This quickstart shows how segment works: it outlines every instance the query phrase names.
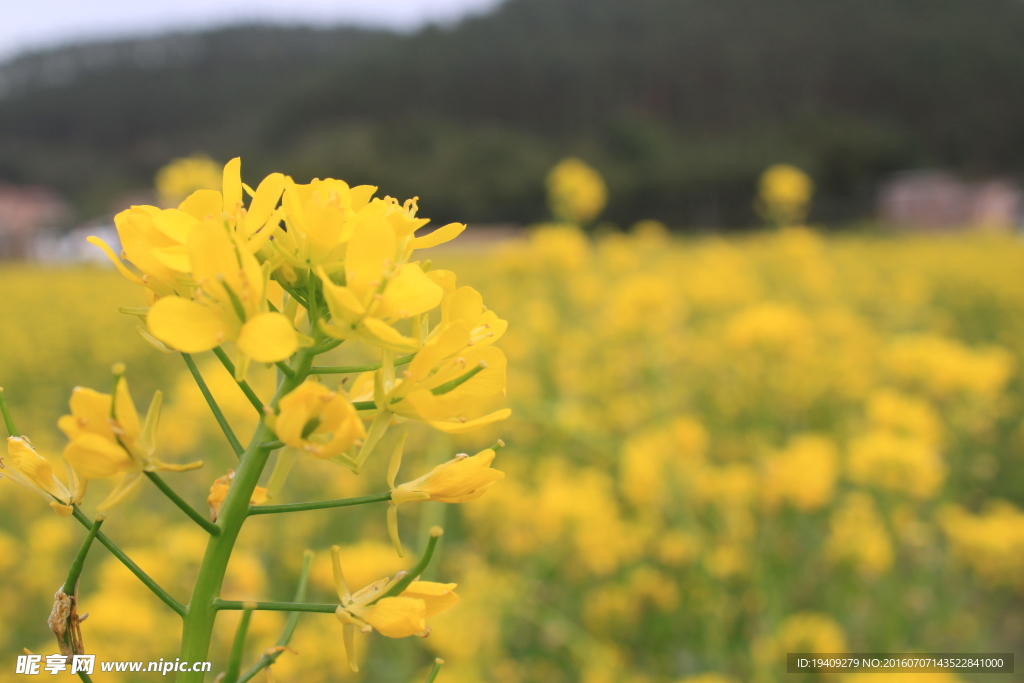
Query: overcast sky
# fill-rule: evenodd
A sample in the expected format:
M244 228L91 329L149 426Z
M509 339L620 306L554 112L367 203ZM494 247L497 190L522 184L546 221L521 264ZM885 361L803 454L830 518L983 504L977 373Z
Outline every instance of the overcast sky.
M245 21L267 20L324 25L346 22L408 30L431 21L450 21L471 12L483 11L497 4L501 0L0 0L0 61L26 49L55 46L63 43L114 37L123 37L182 28L210 27Z

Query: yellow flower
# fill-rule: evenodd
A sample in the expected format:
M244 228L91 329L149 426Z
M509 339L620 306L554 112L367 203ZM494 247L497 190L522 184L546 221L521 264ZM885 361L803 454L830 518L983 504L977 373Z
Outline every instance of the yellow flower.
M370 344L395 351L414 351L419 341L403 335L390 324L395 321L420 315L438 306L444 296L441 287L425 274L418 263L403 263L402 255L411 232L402 237L386 214L386 202L373 202L362 213L369 214L357 220L347 246L344 267L344 286L335 283L323 267L316 269L333 320L320 323L324 332L337 339L359 338Z
M190 237L201 226L210 231L211 226L227 227L250 252L254 253L272 236L281 219L276 206L283 190L284 178L281 174L272 174L259 184L247 211L242 202L243 186L240 176L240 159L236 158L225 165L223 173L223 193L210 189L200 189L190 195L175 209L161 209L151 206L134 206L115 215L115 223L122 246L121 259L102 239L89 236L88 241L102 249L125 277L148 288L151 294L150 303L156 298L186 290L184 275L192 271L190 259ZM141 276L134 273L121 261L125 259L141 272Z
M607 203L607 188L600 174L594 169L578 158L568 158L558 163L548 174L547 185L550 207L556 218L567 223L586 224L595 219Z
M399 595L380 598L399 577L378 580L353 593L350 590L341 567L339 546L332 546L332 556L335 584L340 603L335 615L343 625L343 649L353 671L359 671L354 658L354 632L356 628L365 633L375 630L389 638L401 638L430 633L425 620L459 603L459 596L453 591L458 584L412 581Z
M462 503L480 498L489 487L504 477L504 473L489 467L496 455L495 449L486 449L471 457L466 454L459 454L454 458L433 468L430 472L412 481L396 486L395 479L401 464L403 442L399 442L389 466L387 481L391 491L387 520L389 533L399 556L403 555L398 530L397 510L400 505L412 502L433 501L445 503ZM498 447L505 445L499 441Z
M35 450L26 436L12 437L7 440L8 459L6 463L0 456L0 478L5 476L14 482L49 499L54 499L49 503L62 517L72 514L72 506L81 501L84 495L87 481L80 478L71 466L67 466L68 484L66 485L55 476L49 461Z
M120 368L115 368L117 377L114 396L78 386L73 390L70 402L71 414L62 416L58 421L58 426L70 440L64 451L64 459L85 480L106 478L119 474L123 475L119 484L99 507L100 511L109 509L137 486L144 472L162 471L185 471L202 467L201 461L183 465L175 465L162 462L155 457L156 445L156 434L162 402L162 392L155 393L144 422L140 423L139 417Z
M824 506L831 500L839 468L839 460L836 448L831 441L821 436L811 435L802 435L793 439L783 451L773 454L766 459L762 491L766 505L773 508L785 503L804 511L816 510Z
M758 210L763 217L780 227L799 224L805 219L814 189L813 181L801 170L793 166L785 164L777 164L767 169L760 177Z
M851 441L848 463L848 474L851 481L893 491L904 492L916 499L927 500L937 494L945 480L947 468L942 458L933 446L921 438L901 435L884 429L875 429Z
M268 422L280 440L288 446L298 449L314 457L323 459L335 457L345 452L365 436L365 429L350 401L342 392L333 391L316 381L308 379L280 400L278 414L269 418Z
M510 408L495 409L505 396L507 363L504 352L489 345L504 331L506 324L490 312L480 313L479 295L469 288L462 288L468 291L465 296L453 297L448 309L449 323L437 329L417 353L400 380L388 394L388 409L403 417L423 422L445 433L460 434L506 418L511 414Z
M195 353L209 350L229 341L235 342L241 357L236 364L237 378L245 377L250 361L270 363L286 359L298 349L300 338L289 319L281 313L269 311L266 297L267 273L238 238L234 238L221 226L209 223L192 233L188 241L191 270L197 286L192 300L177 296L167 296L156 302L149 311L147 321L150 333L157 339L182 352Z
M210 507L211 513L211 521L216 522L221 507L225 499L235 475L235 470L229 470L226 475L217 478L211 486L207 501ZM251 505L261 505L266 503L269 498L267 488L256 486L251 496L250 501Z
M214 190L221 183L221 167L208 156L203 154L197 154L189 157L175 159L159 170L155 178L155 186L162 203L166 206L176 204L197 190Z
M848 493L839 509L834 511L830 520L830 532L825 548L827 556L834 562L850 562L865 577L877 576L887 571L893 562L894 554L892 544L886 525L873 500L869 495L859 492Z
M305 185L296 184L290 177L286 178L282 204L287 231L277 235L273 244L294 266L308 268L342 261L345 245L351 239L355 224L355 217L370 201L377 187L365 185L351 188L344 181L333 179L315 180Z

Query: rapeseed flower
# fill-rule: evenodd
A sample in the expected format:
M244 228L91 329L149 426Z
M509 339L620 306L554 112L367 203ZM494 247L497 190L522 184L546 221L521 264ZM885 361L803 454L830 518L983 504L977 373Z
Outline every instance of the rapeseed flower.
M278 413L267 417L268 423L282 442L313 457L324 459L342 455L366 436L363 423L345 394L340 391L333 391L316 381L308 379L280 400Z
M388 471L387 482L391 490L387 521L389 533L399 556L403 555L398 530L397 512L399 506L406 503L432 501L447 503L461 503L478 499L496 482L505 477L504 473L490 467L496 455L494 448L484 450L473 456L462 454L434 468L426 474L414 480L396 486L395 482L401 463L403 442L395 450ZM498 447L505 445L499 441Z
M352 593L345 578L340 561L340 546L332 546L332 563L337 594L340 602L335 615L343 625L343 637L342 648L353 671L359 671L354 656L354 633L356 628L365 633L376 631L389 638L402 638L415 635L424 636L430 633L425 620L459 603L459 597L454 591L457 584L413 581L396 596L381 597L400 577L380 579Z
M164 206L176 205L197 190L216 190L222 181L222 168L206 154L196 154L189 157L174 159L157 172L154 182L159 198Z
M36 451L26 436L11 437L7 439L7 461L0 457L0 478L5 477L31 491L38 493L51 500L50 504L62 517L72 514L72 506L80 502L84 496L88 480L80 478L71 465L67 467L67 485L54 475L50 462Z
M207 500L211 513L211 521L216 522L221 508L225 500L235 475L235 470L230 470L224 475L217 478L211 486ZM267 487L256 486L250 499L250 504L255 505L261 505L266 503L269 499Z
M755 206L761 215L777 227L797 225L805 220L814 190L814 183L807 174L794 166L786 164L777 164L769 168L761 175L759 183L759 198Z
M266 296L268 274L239 239L220 226L207 225L191 234L188 243L191 270L196 286L192 299L171 295L160 299L150 309L147 316L149 331L153 337L177 350L188 353L207 351L227 342L235 342L240 358L236 363L236 378L244 378L251 360L270 363L288 359L307 340L299 336L288 317L278 312L268 310L269 305Z
M505 396L507 362L504 353L490 345L504 329L504 322L477 309L478 296L472 290L465 295L451 298L457 305L449 305L448 313L450 321L435 330L421 348L388 395L388 409L400 416L423 422L445 433L459 434L505 419L512 413L509 408L496 408Z
M223 193L210 189L200 189L189 195L177 208L161 209L151 206L133 206L117 214L114 220L122 247L121 258L99 237L89 237L87 241L101 248L126 278L147 288L150 305L159 297L174 294L186 294L189 290L188 273L192 272L190 240L193 234L201 228L207 232L221 226L227 228L248 251L255 253L273 234L281 218L276 206L283 190L284 178L281 174L271 174L251 193L253 198L248 209L243 206L243 184L240 177L240 159L236 158L226 164L223 171ZM133 273L121 260L131 263L140 273Z
M58 420L58 426L70 440L64 451L64 458L80 477L86 480L107 478L117 475L123 475L119 483L98 509L105 510L116 504L138 485L144 472L166 471L185 471L202 467L202 461L181 465L164 463L155 456L157 445L156 435L162 403L162 393L156 391L143 423L140 419L121 371L117 373L114 395L100 393L92 389L77 387L73 390L70 402L71 414L63 416Z
M442 288L425 275L419 263L404 263L400 255L411 231L402 237L386 214L387 203L376 202L366 207L376 213L356 222L347 246L344 267L344 285L336 283L322 266L317 270L332 320L320 322L321 330L337 339L359 338L367 343L394 351L413 352L420 342L401 333L391 325L398 320L420 316L438 306L443 296Z
M547 177L547 188L550 207L556 218L567 223L581 225L589 223L599 215L607 201L607 188L603 179L597 171L578 158L567 158L552 168Z

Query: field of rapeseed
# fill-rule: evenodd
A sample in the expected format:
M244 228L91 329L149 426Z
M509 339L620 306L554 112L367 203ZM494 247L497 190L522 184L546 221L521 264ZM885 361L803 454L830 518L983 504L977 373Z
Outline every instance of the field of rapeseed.
M508 395L513 414L499 429L508 445L495 462L507 475L479 500L456 507L429 502L400 509L401 537L413 547L438 523L448 531L429 574L460 583L461 604L431 620L432 634L412 648L381 638L355 640L361 673L345 670L338 626L330 615L307 614L267 681L398 681L423 677L435 655L448 661L438 680L449 682L767 683L785 679L785 652L1010 652L1024 643L1024 396L1020 379L1024 348L1024 246L1012 237L827 237L800 227L735 238L674 239L652 222L629 231L590 238L575 228L547 227L509 244L436 253L435 267L455 267L511 325L499 344L509 358ZM116 311L140 294L111 270L4 267L5 310L0 322L0 376L8 396L18 396L19 419L44 453L60 450L54 421L74 385L104 386L111 362L126 362L137 394L165 391L161 457L178 462L203 458L209 471L228 469L233 459L178 355L161 355L133 332L134 319ZM226 577L224 598L288 600L306 547L314 551L309 599L329 599L334 591L329 546L340 541L348 580L356 587L414 564L416 551L399 559L387 541L385 508L370 506L257 517L244 530ZM23 648L46 654L56 650L44 619L84 531L6 480L0 485L0 681L21 680L9 665ZM179 632L174 616L101 547L90 553L80 597L85 643L101 659L152 660L177 656ZM112 511L104 528L167 590L182 597L195 578L206 535L149 488ZM376 493L386 462L357 478L336 464L307 458L296 465L287 494L297 500ZM426 470L458 451L474 452L495 442L498 429L451 436L424 428L409 431L409 469ZM196 358L235 431L248 432L257 418L230 376L209 353ZM284 615L258 611L250 625L251 656L274 644ZM209 491L208 473L176 474L182 495L199 506ZM217 623L214 652L227 652L239 615L225 613ZM255 365L249 379L259 393L269 391L273 373ZM898 680L949 683L971 677L923 673ZM154 674L102 674L102 681L150 680ZM341 348L337 363L370 362Z

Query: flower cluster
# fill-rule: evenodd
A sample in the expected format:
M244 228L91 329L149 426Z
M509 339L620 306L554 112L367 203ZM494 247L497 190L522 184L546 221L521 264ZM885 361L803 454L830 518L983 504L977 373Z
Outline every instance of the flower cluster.
M218 609L261 609L223 601L217 596L227 567L216 556L229 556L239 529L249 516L389 501L388 528L398 554L403 555L397 527L397 506L420 501L459 503L476 499L504 474L491 468L493 448L471 458L462 454L406 484L395 484L405 440L403 423L414 421L447 434L463 434L505 419L506 356L494 345L508 327L471 287L458 286L455 272L435 269L417 257L421 251L455 239L466 227L453 223L417 236L429 221L417 216L417 199L375 198L376 188L327 179L301 184L279 173L269 174L253 189L241 181L241 162L236 158L224 166L219 190L200 186L171 209L136 205L114 216L122 251L92 237L126 279L144 289L145 306L121 310L138 318L141 337L163 352L180 352L240 464L210 484L208 519L180 496L156 473L197 469L203 462L178 465L161 461L157 432L163 399L158 390L144 419L140 417L129 393L123 364L116 365L111 395L78 386L71 395L71 412L57 423L69 440L63 454L69 476L62 481L24 435L17 433L0 395L10 439L3 474L48 498L59 513L89 524L80 509L90 480L120 478L97 509L110 510L147 478L211 537L191 601L204 607L186 609L125 558L126 564L184 620L182 658L204 659ZM426 618L457 603L455 585L418 581L441 533L437 528L415 573L350 593L334 551L338 606L350 657L353 630L375 631L393 638L427 634ZM391 428L401 430L384 492L360 499L274 505L298 457L335 461L358 474ZM214 351L260 419L247 448L243 447L190 354ZM346 342L380 357L373 367L314 366L314 360ZM160 175L168 197L206 168L200 158L176 163ZM260 399L248 381L259 363L278 368L278 381L272 398ZM322 378L347 373L358 374L350 387L329 385ZM266 486L256 485L273 451L277 460ZM324 611L297 601L295 611ZM96 521L82 551L99 533ZM76 575L64 585L74 588Z

